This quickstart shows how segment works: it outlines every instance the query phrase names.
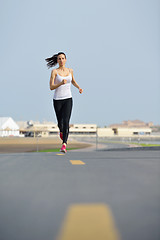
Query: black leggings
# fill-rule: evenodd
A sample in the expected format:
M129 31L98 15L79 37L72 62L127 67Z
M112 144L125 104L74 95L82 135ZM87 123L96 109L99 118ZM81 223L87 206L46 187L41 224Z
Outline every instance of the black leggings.
M69 123L71 115L72 108L73 102L72 98L67 98L69 99L57 100L53 99L53 103L57 119L58 123L59 130L63 133L63 143L66 143L67 145L67 141L69 132Z

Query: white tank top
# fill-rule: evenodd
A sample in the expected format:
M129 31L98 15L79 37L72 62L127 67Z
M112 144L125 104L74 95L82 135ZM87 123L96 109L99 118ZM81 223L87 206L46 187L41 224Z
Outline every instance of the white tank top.
M70 98L72 97L71 90L71 85L72 77L71 73L67 76L66 77L62 76L61 76L57 73L56 77L55 78L55 84L57 84L61 82L62 82L63 79L66 79L67 81L67 83L60 86L54 90L54 95L53 99L58 100Z

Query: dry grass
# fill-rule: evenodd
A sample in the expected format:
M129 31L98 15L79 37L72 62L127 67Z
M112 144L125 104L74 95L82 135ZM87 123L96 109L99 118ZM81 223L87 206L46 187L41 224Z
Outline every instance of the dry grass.
M38 150L53 149L60 148L62 143L60 139L58 137L50 138L19 138L11 137L7 137L5 138L0 138L0 153L10 153L29 152L33 152ZM78 142L76 141L68 141L68 143L67 147L70 148L85 148L91 146L90 144Z

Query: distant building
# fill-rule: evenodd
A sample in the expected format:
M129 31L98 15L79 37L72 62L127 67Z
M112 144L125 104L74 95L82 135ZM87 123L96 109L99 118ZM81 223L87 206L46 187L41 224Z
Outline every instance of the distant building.
M15 136L19 136L19 127L14 120L10 117L0 117L0 136L2 137Z
M28 121L26 126L26 123L20 123L20 133L25 135L26 136L33 136L50 137L55 136L59 133L59 129L57 125L57 124L50 122L39 123L39 122ZM87 135L92 136L90 135L95 135L97 130L97 125L95 124L71 124L70 127L70 135L82 136Z
M144 135L150 135L152 131L151 126L152 128L153 124L152 122L146 123L142 121L138 120L132 120L134 121L127 120L129 121L123 121L122 124L113 124L109 126L113 131L114 135L121 136L127 136Z
M108 127L115 128L115 127L128 128L136 128L134 127L138 128L136 127L140 128L151 127L153 126L153 122L146 123L142 121L138 120L127 120L129 121L124 121L120 124L112 124Z
M70 126L70 135L82 136L86 135L91 136L91 135L95 135L97 131L97 125L95 124L73 124L71 125Z
M121 124L113 124L108 127L103 128L99 128L96 124L70 124L70 136L82 137L86 136L91 137L95 137L96 135L99 137L112 137L116 136L123 137L132 137L142 135L146 136L151 134L152 130L150 126L152 126L152 123L145 123L141 121L137 120L133 121L125 121ZM31 121L25 122L19 122L20 130L20 134L26 136L31 137L35 136L44 137L48 137L57 136L59 133L59 129L56 123L50 122L43 122L43 123Z
M27 137L34 137L32 136L46 137L53 136L58 134L59 130L57 126L58 125L51 122L43 122L43 123L31 121L27 121L25 122L16 122L19 124L20 128L20 133Z

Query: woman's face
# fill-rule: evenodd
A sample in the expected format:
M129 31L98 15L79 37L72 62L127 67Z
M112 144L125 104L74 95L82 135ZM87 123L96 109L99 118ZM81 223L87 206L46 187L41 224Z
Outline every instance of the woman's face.
M58 54L57 61L58 65L59 63L59 66L65 66L66 60L65 55L64 54L60 54L59 56Z

